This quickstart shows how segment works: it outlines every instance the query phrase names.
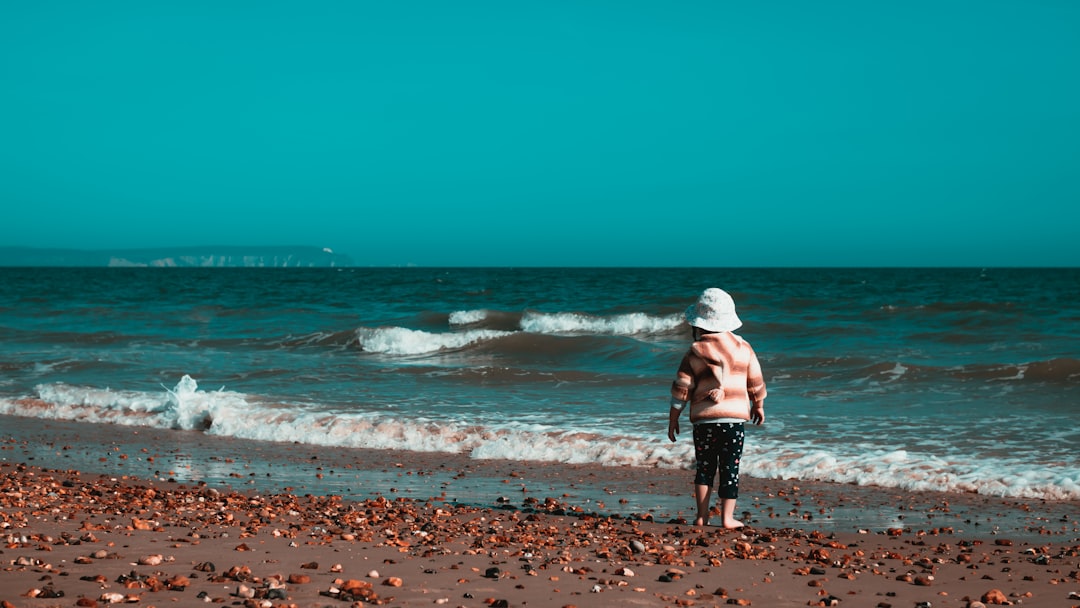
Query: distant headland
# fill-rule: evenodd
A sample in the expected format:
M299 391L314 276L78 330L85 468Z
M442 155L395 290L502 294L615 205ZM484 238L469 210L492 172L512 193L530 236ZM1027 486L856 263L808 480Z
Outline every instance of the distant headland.
M206 268L224 267L307 267L347 267L355 265L349 256L335 253L329 248L302 246L248 247L236 246L204 246L137 249L98 250L57 249L20 247L0 247L0 266L15 267L198 267Z

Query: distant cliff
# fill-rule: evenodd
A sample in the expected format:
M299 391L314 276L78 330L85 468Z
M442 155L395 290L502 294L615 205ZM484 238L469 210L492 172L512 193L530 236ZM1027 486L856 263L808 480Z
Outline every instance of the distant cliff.
M0 266L120 267L342 267L353 266L352 260L346 255L333 253L330 249L314 247L248 247L223 246L219 247L192 247L110 250L45 249L14 247L0 247Z

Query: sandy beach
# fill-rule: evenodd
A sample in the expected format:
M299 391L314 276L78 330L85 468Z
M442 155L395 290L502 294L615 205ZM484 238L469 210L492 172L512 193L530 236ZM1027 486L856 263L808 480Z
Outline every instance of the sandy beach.
M271 491L243 486L256 473L236 474L234 487L174 478L175 471L153 469L175 457L222 445L197 446L192 437L99 426L109 438L86 432L85 426L5 419L16 434L0 450L1 599L4 606L89 606L123 603L147 606L216 604L254 606L706 606L710 605L932 607L993 605L1080 606L1080 535L1076 503L991 498L973 495L901 494L894 490L745 479L739 507L749 525L741 530L690 527L682 513L634 512L622 492L685 494L687 472L472 460L452 455L378 451L363 456L367 469L384 474L381 491L346 495L312 492L306 488ZM318 483L356 468L356 453L320 452L312 446L280 446L271 450ZM34 429L59 441L44 447L88 470L43 467L42 444ZM239 472L259 467L258 446L228 442L247 463L223 456ZM886 512L902 512L902 525L857 527ZM400 496L392 479L412 481L410 496ZM584 498L586 486L609 499ZM88 464L96 443L99 467Z

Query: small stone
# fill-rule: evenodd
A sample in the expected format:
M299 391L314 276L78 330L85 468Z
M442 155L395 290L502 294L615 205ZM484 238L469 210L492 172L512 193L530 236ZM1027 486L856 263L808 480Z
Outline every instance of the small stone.
M991 589L983 594L980 600L986 604L1001 605L1008 605L1008 599L1002 591L998 589Z
M169 579L166 583L167 588L171 590L185 590L191 583L188 577L181 575L176 575Z
M388 577L381 583L385 586L395 587L399 587L403 586L403 580L398 577Z
M242 584L237 587L235 595L238 597L246 599L250 599L254 598L255 594L255 589L247 586L247 585Z
M341 590L352 595L359 595L365 591L372 589L372 583L354 579L350 579L339 584Z
M629 544L631 549L633 553L644 553L646 548L644 544L640 541L636 540L632 540Z

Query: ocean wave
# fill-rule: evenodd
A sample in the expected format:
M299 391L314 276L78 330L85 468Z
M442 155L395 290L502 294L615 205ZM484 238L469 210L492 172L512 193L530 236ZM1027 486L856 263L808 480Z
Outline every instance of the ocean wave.
M56 384L39 385L37 398L0 400L0 413L89 422L101 422L137 426L205 431L211 429L215 420L242 415L249 404L243 394L220 390L212 392L200 391L195 380L185 374L174 388L163 387L163 392L128 391Z
M482 322L492 315L492 311L485 309L471 310L456 311L450 314L448 319L449 325L470 325Z
M196 380L186 375L173 388L163 387L161 392L130 391L71 386L63 384L38 386L38 396L18 399L0 399L0 414L85 422L200 431L220 436L269 441L284 441L318 445L432 452L464 453L479 459L494 458L637 466L681 466L693 452L689 444L673 447L628 436L612 436L597 432L569 431L541 424L508 423L504 426L475 425L459 421L424 419L403 420L399 417L373 413L331 413L294 404L285 405L222 389L214 391L199 390Z
M56 384L38 386L38 396L18 399L0 399L0 414L87 422L191 430L219 436L277 442L295 442L314 445L466 454L473 458L689 469L693 461L692 441L669 443L661 438L584 428L564 429L545 422L526 423L514 421L480 422L415 417L409 420L384 411L333 413L314 405L278 403L268 399L225 390L203 391L191 377L185 376L172 388L163 387L161 391L128 391ZM980 454L939 456L911 450L875 448L858 444L823 447L818 443L797 444L756 433L743 457L743 472L753 476L778 479L803 479L921 491L977 493L991 496L1073 500L1080 499L1080 478L1069 462L1041 462Z
M342 331L330 332L326 332L314 332L302 335L296 336L291 335L271 344L275 346L279 345L290 348L298 348L314 346L335 346L340 347L349 346L355 343L357 339L355 331Z
M788 376L799 381L820 381L826 379L831 381L853 384L873 383L887 384L900 380L914 386L928 383L939 384L943 377L963 381L1047 383L1073 385L1080 381L1080 360L1069 358L1057 358L1019 363L1002 363L994 364L978 363L935 365L908 360L888 360L876 361L867 357L824 356L820 357L790 356L781 353L767 358L771 369L783 369Z
M548 313L532 311L517 314L485 309L458 310L449 315L448 319L450 326L487 326L495 322L504 328L509 320L515 321L517 329L530 333L547 334L571 334L620 335L630 336L645 334L666 333L680 329L685 325L681 314L659 316L642 313L629 313L605 316L571 312Z
M483 342L511 335L512 332L482 329L470 330L460 332L436 333L399 327L384 327L382 328L360 328L356 330L357 341L361 349L366 352L393 355L417 355L433 353L446 350L457 350Z
M362 327L355 330L355 339L362 351L382 354L413 356L468 348L505 338L527 336L559 337L568 335L581 337L638 336L669 333L679 329L684 325L681 315L653 316L642 313L630 313L605 317L574 313L551 313L525 312L519 317L486 309L453 311L448 317L448 323L454 330L446 332L434 332L397 326L372 328ZM340 344L340 336L329 338L321 333L290 342L295 345L327 341ZM516 329L495 329L487 326L492 324L506 328L510 318L516 319Z
M583 333L602 335L617 335L630 336L644 334L667 333L679 329L686 324L681 313L663 316L655 316L642 313L631 313L608 316L596 316L579 313L543 313L530 311L525 313L521 320L521 327L525 332L548 334Z
M1052 360L1042 361L1035 361L1018 366L1019 370L1018 376L1026 380L1051 382L1074 383L1080 380L1080 360L1069 358L1057 358Z
M961 379L1001 382L1006 381L1056 383L1065 384L1075 384L1080 378L1080 360L1069 358L1057 358L1048 360L1040 360L1017 364L1002 364L988 365L984 364L963 366L949 370L950 374Z
M1075 469L1062 465L1035 464L999 458L942 458L931 454L911 452L904 450L852 450L848 452L832 451L807 445L801 450L760 441L757 446L748 449L743 459L746 474L767 478L813 480L867 486L898 488L910 491L925 491L981 494L990 496L1060 500L1080 500L1080 478Z
M466 327L492 329L506 331L517 331L521 329L521 323L522 313L488 309L457 310L447 315L447 323L454 328Z

